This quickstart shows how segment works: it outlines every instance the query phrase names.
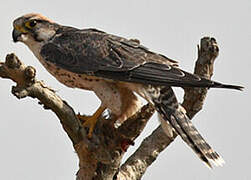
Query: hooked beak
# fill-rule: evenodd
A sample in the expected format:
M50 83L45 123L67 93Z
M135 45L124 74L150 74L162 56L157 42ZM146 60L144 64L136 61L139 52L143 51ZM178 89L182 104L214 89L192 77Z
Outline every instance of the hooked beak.
M15 28L14 28L12 32L12 36L13 40L15 43L18 42L22 34L22 32L21 32Z
M27 30L22 27L22 26L18 24L14 24L14 28L12 32L12 37L14 42L17 42L21 40L22 39L20 39L22 34L26 34L29 32Z

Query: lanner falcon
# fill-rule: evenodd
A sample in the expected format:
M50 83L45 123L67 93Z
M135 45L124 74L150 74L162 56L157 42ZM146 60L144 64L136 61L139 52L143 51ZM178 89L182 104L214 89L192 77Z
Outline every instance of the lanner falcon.
M181 137L193 150L199 157L204 162L211 168L210 161L217 165L222 165L223 160L209 145L203 138L192 124L185 111L178 102L171 86L184 87L228 88L241 90L241 86L228 85L209 80L184 71L179 68L177 62L168 58L165 56L151 51L135 40L129 40L118 36L112 35L96 29L79 29L67 26L63 26L39 14L28 14L14 20L13 25L14 29L12 34L14 42L20 41L26 44L46 69L59 81L68 87L84 89L94 91L101 101L101 105L91 118L86 119L83 125L89 128L88 136L91 138L97 119L106 108L110 109L112 113L116 115L117 121L121 123L140 109L141 104L134 92L141 96L154 106L158 112L162 120L162 127L169 127L178 133ZM167 130L166 132L169 137L171 133Z

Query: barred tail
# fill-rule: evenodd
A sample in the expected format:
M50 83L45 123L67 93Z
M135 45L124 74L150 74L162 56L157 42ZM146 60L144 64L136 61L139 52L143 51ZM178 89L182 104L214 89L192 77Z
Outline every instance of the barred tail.
M194 126L186 114L184 108L179 105L177 100L173 91L170 87L159 88L158 98L156 98L156 94L152 96L152 100L156 108L156 109L164 120L162 123L167 123L172 126L172 127L181 137L193 150L198 156L208 167L212 168L211 161L214 165L218 166L222 166L224 162L224 161L217 152L215 152L200 134L196 128Z

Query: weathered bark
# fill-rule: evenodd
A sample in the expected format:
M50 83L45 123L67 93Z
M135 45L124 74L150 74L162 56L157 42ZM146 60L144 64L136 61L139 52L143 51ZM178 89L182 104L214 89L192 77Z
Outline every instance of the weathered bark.
M56 114L65 131L71 140L79 158L79 169L77 173L77 180L102 179L102 180L119 179L136 180L140 179L147 169L157 157L159 153L165 149L174 139L176 136L171 139L166 136L159 126L150 136L145 139L135 153L121 166L121 160L128 146L133 144L133 142L140 134L154 111L154 108L149 104L142 107L140 111L130 118L116 130L113 125L114 119L112 115L104 115L99 119L92 138L88 139L86 135L86 129L82 127L82 122L77 118L73 109L68 103L60 98L52 89L48 87L41 81L35 79L36 72L34 68L30 66L26 66L13 54L7 55L5 63L0 62L0 77L10 79L18 84L12 88L12 93L19 99L27 97L37 98L45 109L50 109ZM214 38L205 37L201 39L201 44L198 48L198 59L195 66L195 74L209 78L213 75L213 64L218 54L218 47ZM191 119L197 112L201 110L207 93L207 88L186 88L184 98L182 105L186 110Z

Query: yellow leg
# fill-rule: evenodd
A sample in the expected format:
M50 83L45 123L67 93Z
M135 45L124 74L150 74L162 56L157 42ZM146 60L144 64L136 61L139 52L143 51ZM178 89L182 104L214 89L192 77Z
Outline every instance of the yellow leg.
M95 127L97 121L99 117L104 111L106 108L107 107L100 106L97 110L93 115L88 117L86 116L77 115L77 116L80 120L84 121L83 125L84 127L88 127L89 128L88 137L89 138L93 137L92 136L93 131Z

